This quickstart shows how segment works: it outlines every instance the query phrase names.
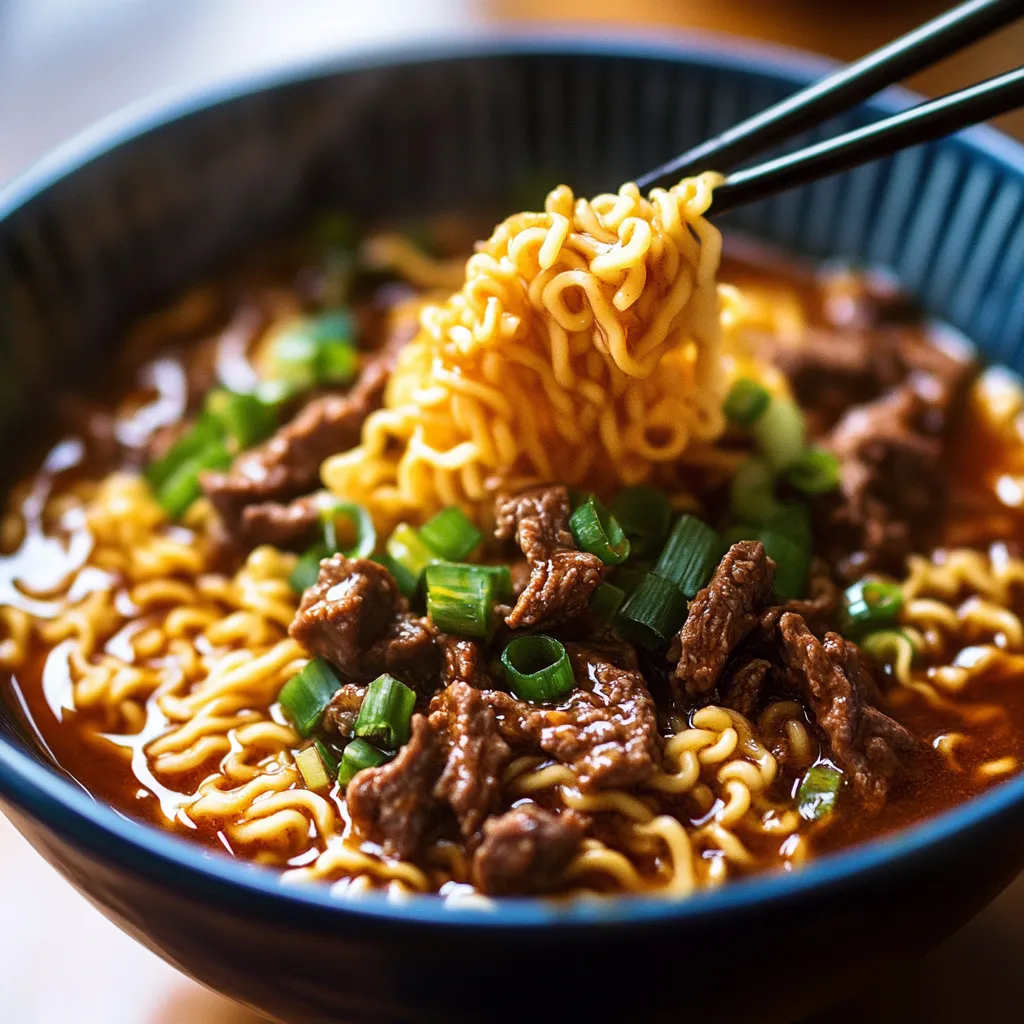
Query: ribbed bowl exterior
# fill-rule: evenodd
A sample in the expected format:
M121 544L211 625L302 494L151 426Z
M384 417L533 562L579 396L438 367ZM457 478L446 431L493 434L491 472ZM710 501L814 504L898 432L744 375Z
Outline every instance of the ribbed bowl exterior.
M563 180L583 194L609 189L782 97L822 69L806 59L696 40L671 45L561 39L483 42L382 60L364 59L286 74L116 120L0 193L0 432L10 451L58 383L96 377L127 320L261 240L327 205L387 218L445 210L510 207ZM1017 781L907 837L814 866L799 877L762 880L673 906L628 900L566 908L535 901L506 902L487 915L447 912L430 899L406 907L333 903L327 893L285 890L271 873L208 856L96 806L48 766L24 736L13 710L0 707L0 794L17 824L46 857L118 922L178 966L224 992L289 1022L620 1019L793 1020L885 961L935 943L991 898L1024 864L1024 786ZM1020 368L1024 338L1024 158L1012 143L984 130L942 141L733 213L722 224L805 257L886 268L936 316L968 334L989 358ZM908 102L892 94L819 130L818 137L858 125Z

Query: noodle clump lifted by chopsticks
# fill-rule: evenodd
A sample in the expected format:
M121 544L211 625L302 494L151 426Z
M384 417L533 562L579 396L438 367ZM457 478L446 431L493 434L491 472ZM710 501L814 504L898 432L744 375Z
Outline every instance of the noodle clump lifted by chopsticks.
M441 505L456 504L483 517L497 487L550 478L601 489L653 480L668 483L690 446L715 440L723 428L721 409L726 383L716 274L722 245L719 233L705 218L719 176L707 173L644 198L634 183L592 200L577 199L566 185L549 193L543 213L517 213L503 222L467 262L465 286L444 303L423 307L418 335L403 349L382 408L366 421L360 446L326 460L322 471L325 485L348 500L363 502L384 519L428 515Z

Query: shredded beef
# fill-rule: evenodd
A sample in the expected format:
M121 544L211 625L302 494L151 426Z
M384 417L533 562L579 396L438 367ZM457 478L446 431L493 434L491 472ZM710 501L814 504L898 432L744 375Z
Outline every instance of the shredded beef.
M226 473L205 473L202 479L203 488L229 529L239 531L243 529L245 511L248 506L270 502L285 503L312 490L318 485L320 464L330 455L350 449L358 443L363 422L369 414L381 405L384 391L400 347L408 338L404 335L391 340L380 352L369 358L356 384L345 394L328 394L312 398L292 420L283 426L266 442L238 456Z
M534 745L575 769L581 788L596 789L629 786L646 780L660 764L661 757L655 704L639 671L614 665L592 649L576 645L567 646L578 686L560 704L549 708L533 706L501 691L487 691L488 701L497 713L500 731L512 746Z
M568 524L571 509L568 491L564 486L551 485L531 488L514 495L499 497L496 504L496 537L506 540L514 537L526 557L530 572L529 580L505 621L511 628L532 627L562 622L582 614L603 578L603 564L596 556L578 550Z
M412 717L410 740L392 761L379 767L363 769L350 781L346 793L347 808L356 829L382 845L386 855L403 859L414 857L421 848L436 809L432 791L443 761L443 752L437 736L424 716L417 714Z
M351 559L339 554L322 560L317 583L305 591L289 630L291 636L312 652L326 658L347 680L367 682L386 671L418 689L435 688L440 677L440 658L435 639L436 634L428 621L411 614L390 573L382 566L368 559Z
M585 832L587 818L571 810L556 814L532 803L519 806L502 815L488 819L483 826L484 839L472 859L471 874L473 884L482 892L494 895L535 892L555 888L562 872L578 851Z
M731 655L758 623L758 614L771 594L774 578L774 564L767 556L759 541L742 541L733 545L722 559L707 586L696 595L690 605L686 620L670 652L670 658L678 657L673 682L677 703L684 703L686 695L692 696L710 691L716 686Z
M825 539L842 571L856 577L871 568L900 572L907 553L931 542L940 526L946 505L948 485L944 468L944 447L942 438L923 429L926 418L933 407L909 384L872 403L851 409L838 423L825 443L841 461L839 494L829 503L825 521ZM842 557L849 552L857 553L851 562Z
M455 682L436 695L430 703L430 725L442 739L447 752L444 768L433 790L436 799L447 803L455 814L463 836L468 839L475 836L498 800L503 772L511 758L511 750L500 734L494 712L487 702L484 693L463 682Z
M287 503L270 501L249 505L242 510L239 528L240 539L251 546L267 544L286 550L302 550L312 543L319 527L323 496L317 493L304 496Z
M788 613L782 616L778 628L784 662L790 682L814 713L818 727L824 735L836 764L851 778L855 790L869 809L877 809L884 801L899 764L898 755L912 752L919 746L906 729L873 706L879 698L876 685L855 644L834 633L827 633L823 641L816 639L800 616Z
M453 637L443 633L438 635L437 640L443 654L442 685L446 687L459 681L478 689L486 688L490 682L482 664L484 657L482 647L478 641L470 639Z
M721 703L750 719L756 716L762 693L773 665L768 659L755 657L748 661L744 661L726 673L726 679L721 688Z
M365 694L365 687L357 684L346 683L335 693L324 712L321 724L325 731L344 738L350 736Z

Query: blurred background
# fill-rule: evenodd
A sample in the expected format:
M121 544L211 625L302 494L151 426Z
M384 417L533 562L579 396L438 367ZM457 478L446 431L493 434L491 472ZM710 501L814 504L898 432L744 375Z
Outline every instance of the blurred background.
M0 0L0 185L71 136L122 107L167 89L189 88L355 48L380 48L418 40L533 27L575 25L599 32L643 32L658 38L693 29L741 35L811 50L839 59L853 59L951 5L939 0L586 0L221 0ZM111 925L43 863L0 816L0 1019L20 1024L255 1024L260 1019L190 983ZM850 994L845 1005L819 1019L848 1024L871 1017L875 1024L926 1019L934 1022L1019 1020L1024 1002L1024 975L1017 962L1024 945L1024 878L960 934L922 959L911 949L888 977ZM927 94L939 94L1017 65L1024 51L1024 23L917 77L910 84ZM1024 110L1002 119L999 126L1024 140ZM812 960L828 951L785 951Z

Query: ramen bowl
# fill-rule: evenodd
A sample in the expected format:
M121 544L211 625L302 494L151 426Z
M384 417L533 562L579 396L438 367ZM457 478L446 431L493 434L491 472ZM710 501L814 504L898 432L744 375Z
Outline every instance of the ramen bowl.
M46 394L104 364L122 324L267 236L295 225L326 205L389 218L519 205L530 187L565 180L584 193L606 190L792 91L825 70L814 59L699 38L671 43L543 37L484 40L379 57L362 55L134 109L76 140L0 193L0 433L12 453ZM340 899L323 886L285 885L277 873L218 855L120 815L61 773L13 706L0 705L0 805L45 858L115 922L178 968L233 998L285 1022L623 1019L792 1020L822 1005L873 972L939 942L995 896L1024 865L1024 775L912 830L812 862L798 872L753 878L677 901L630 898L574 900L498 899L486 908L448 905L436 897ZM988 358L1021 369L1024 357L1024 150L990 130L978 129L733 213L722 226L807 259L885 268L933 314L972 338ZM848 129L913 101L894 92L820 129L822 134Z

